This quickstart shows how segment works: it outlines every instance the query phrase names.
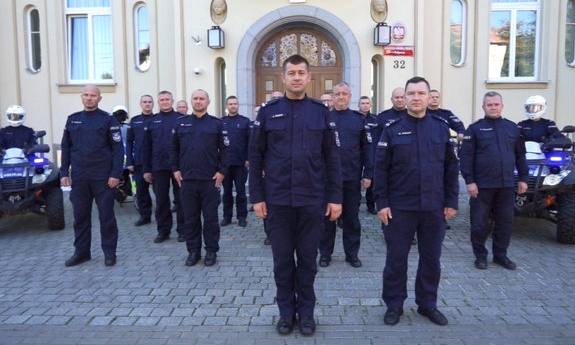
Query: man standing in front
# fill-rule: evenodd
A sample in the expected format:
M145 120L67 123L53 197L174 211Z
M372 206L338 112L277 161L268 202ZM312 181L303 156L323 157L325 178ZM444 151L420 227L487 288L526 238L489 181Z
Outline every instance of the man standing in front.
M383 277L383 286L382 297L387 307L384 319L384 324L395 325L403 313L403 304L407 296L407 286L408 257L413 237L417 235L419 258L415 286L415 301L418 306L418 313L429 318L435 324L446 325L449 321L437 308L437 293L441 271L440 256L445 233L444 221L456 215L458 204L458 162L450 140L449 127L444 119L430 114L427 110L430 94L429 84L424 78L415 77L408 80L405 87L407 114L387 126L383 131L376 150L374 186L374 195L378 209L378 216L385 226L383 230L386 242L387 254Z
M371 135L364 116L361 112L349 109L349 103L352 96L349 85L345 82L339 82L333 87L334 95L334 110L330 111L330 119L336 126L339 135L343 194L342 214L341 218L343 227L342 238L345 256L345 261L355 268L361 267L362 263L358 256L361 239L361 226L358 213L361 200L361 191L366 189L370 186L373 173L373 145ZM326 221L325 229L320 242L319 249L320 255L319 264L322 268L329 266L335 245L336 233L336 222Z
M100 225L101 241L101 246L104 253L106 266L112 266L116 264L116 252L118 237L118 229L114 211L115 189L118 185L123 168L124 152L120 128L117 120L108 113L98 108L98 104L102 98L98 87L91 85L86 85L83 89L81 96L84 110L73 114L68 117L61 142L62 154L61 159L62 165L60 169L62 186L72 186L70 194L74 217L75 253L65 262L65 266L74 266L91 259L91 220L92 206L94 199L98 208Z
M228 168L228 148L230 142L222 120L208 114L207 110L210 100L206 91L198 89L192 93L191 102L193 111L191 116L180 117L174 126L170 146L170 167L180 188L180 199L184 214L185 223L183 231L189 256L184 263L188 266L194 266L201 258L202 234L204 239L206 254L204 261L204 266L213 266L216 262L217 253L219 249L220 228L218 222L218 208L220 201L220 187ZM201 219L203 214L203 226Z
M277 294L276 298L280 315L276 328L279 334L286 335L292 333L297 313L299 329L302 335L313 335L315 331L314 309L316 301L314 283L317 267L316 261L319 241L324 227L324 217L329 217L333 222L341 214L342 192L340 159L334 124L330 123L328 110L321 101L308 98L305 91L311 77L307 60L299 55L293 55L284 60L281 78L285 86L285 96L268 102L261 107L255 122L249 150L250 171L249 178L250 198L257 216L266 219L271 241Z
M230 225L233 214L234 202L233 191L235 186L236 196L235 200L236 208L236 215L239 227L247 227L247 221L246 220L248 212L247 206L246 185L248 173L248 144L250 133L250 122L249 118L238 114L239 104L236 96L229 96L226 100L226 107L229 114L221 119L230 139L229 154L230 159L229 164L228 171L223 180L223 218L220 224L222 226Z
M471 226L470 237L475 259L475 267L479 269L487 269L487 259L488 251L485 246L490 228L489 223L490 213L493 217L492 242L493 262L507 269L516 269L516 264L507 257L507 250L510 243L511 231L514 216L513 205L515 200L514 181L514 169L518 171L517 194L526 193L529 170L525 155L525 144L515 123L502 117L501 113L503 108L502 96L496 92L490 91L484 95L482 107L486 117L471 124L464 135L460 152L460 168L470 196L470 218Z

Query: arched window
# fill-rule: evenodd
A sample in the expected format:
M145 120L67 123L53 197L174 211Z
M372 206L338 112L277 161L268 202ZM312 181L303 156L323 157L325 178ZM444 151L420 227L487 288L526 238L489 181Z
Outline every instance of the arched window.
M450 52L451 64L455 66L461 66L465 63L466 31L466 3L462 0L454 0L451 2L450 15L451 20L450 25Z
M141 71L147 71L150 66L150 24L148 7L145 5L138 5L135 10L135 16L134 20L135 26L135 45L136 68Z
M565 49L565 56L567 64L572 67L575 67L575 0L570 0L567 2L566 21Z
M33 73L37 73L41 68L42 61L41 60L41 47L40 26L39 11L35 8L31 8L27 14L27 67L29 71Z

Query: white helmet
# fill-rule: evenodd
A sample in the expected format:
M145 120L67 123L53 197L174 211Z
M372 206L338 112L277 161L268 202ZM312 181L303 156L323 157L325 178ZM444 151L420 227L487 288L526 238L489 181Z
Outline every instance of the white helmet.
M23 107L19 105L12 105L7 108L6 113L7 120L10 125L14 127L17 127L23 124L26 113Z
M525 102L525 114L528 118L532 120L536 120L542 117L546 112L547 108L547 104L545 98L539 95L535 95L527 98Z

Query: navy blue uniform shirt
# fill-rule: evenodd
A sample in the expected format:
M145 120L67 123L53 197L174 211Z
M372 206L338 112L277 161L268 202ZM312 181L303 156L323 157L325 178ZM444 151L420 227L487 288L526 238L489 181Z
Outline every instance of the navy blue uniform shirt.
M336 135L336 124L329 121L329 112L323 102L307 97L301 100L290 100L286 96L268 102L261 107L255 121L249 148L250 171L249 178L250 201L254 203L265 202L272 205L296 207L329 203L342 204L342 181L340 155Z
M62 154L61 161L61 177L70 177L70 166L72 180L93 180L113 178L120 178L122 174L124 157L124 151L119 124L115 117L100 109L93 111L80 111L69 116L66 123L61 143Z
M361 112L348 109L340 111L336 110L330 111L330 120L336 124L340 142L340 153L342 168L342 181L357 181L363 178L373 179L373 144L370 130L365 118Z
M172 132L171 143L169 148L170 166L173 172L180 171L182 175L182 180L194 180L207 181L212 180L217 171L226 175L229 164L229 157L228 148L231 144L221 119L206 114L201 117L193 115L181 116L176 122Z
M143 158L145 135L145 131L149 122L153 115L145 115L141 114L132 118L127 132L126 147L126 166L143 166Z
M457 209L459 185L458 180L458 162L450 140L449 129L444 119L427 114L422 118L418 118L408 115L403 116L387 125L383 130L381 137L377 145L376 156L374 186L374 196L378 209L388 207L408 211L434 211L447 207Z
M231 144L228 149L230 153L230 160L229 165L244 166L246 161L248 160L248 147L250 132L250 120L246 117L238 114L234 116L226 116L221 119L223 122L228 134Z
M392 108L387 109L379 113L376 118L377 119L380 130L380 136L383 129L388 123L393 122L405 115L407 114L407 110L405 108L402 110L398 110L392 107ZM379 137L378 137L374 139L377 143L379 141Z
M449 128L456 132L458 134L464 134L465 130L465 127L461 120L449 110L440 108L434 110L428 109L428 113L430 113L434 115L439 116L447 121Z
M549 139L561 137L562 135L556 125L554 121L547 119L540 118L537 122L530 119L519 122L517 126L518 126L521 135L525 141L545 142Z
M0 129L0 150L4 149L13 148L19 148L26 149L31 147L36 144L36 139L34 131L32 128L22 125L16 127L8 126Z
M171 170L169 154L168 150L171 144L172 138L172 130L178 118L186 116L172 110L168 112L160 112L156 114L149 120L148 125L145 131L143 170L144 173L165 170Z
M460 169L466 184L476 183L479 188L491 188L514 187L514 170L517 169L519 181L527 183L529 171L526 161L524 140L521 138L519 130L515 123L502 117L495 119L485 117L470 125L465 133L459 154L460 160Z

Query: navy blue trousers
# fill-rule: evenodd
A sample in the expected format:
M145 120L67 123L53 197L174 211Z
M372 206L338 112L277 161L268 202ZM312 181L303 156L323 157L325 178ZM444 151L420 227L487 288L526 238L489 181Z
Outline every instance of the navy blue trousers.
M118 229L114 211L114 206L116 190L108 187L108 180L80 180L74 179L70 195L70 200L73 206L75 242L74 240L75 254L82 256L91 255L91 218L93 201L95 200L98 209L100 226L101 242L101 248L105 254L115 254L118 240Z
M136 183L136 196L138 204L138 211L142 218L151 218L152 210L152 201L149 189L150 184L143 178L143 166L134 166L134 171L132 175Z
M233 165L230 166L226 175L225 176L222 184L223 188L223 195L222 199L223 205L223 215L224 219L231 220L233 215L233 206L234 204L233 189L235 185L236 197L236 215L238 220L246 220L248 212L247 207L246 184L248 176L248 170L243 166Z
M216 253L219 249L220 229L218 221L218 207L220 203L220 189L215 187L215 181L183 180L180 192L180 203L183 208L185 221L183 229L183 234L186 239L186 246L189 253L196 253L201 254L202 240L202 234L205 245L205 250ZM203 217L203 226L202 223L202 215Z
M173 225L173 216L171 211L170 188L170 183L173 190L174 198L176 201L179 197L180 188L171 171L169 170L161 170L152 172L152 184L156 201L155 215L157 226L158 235L163 236L169 236ZM177 202L177 211L176 215L177 223L177 230L180 234L184 221L184 217L180 203Z
M414 235L417 235L419 258L415 284L415 300L417 305L427 309L436 308L437 294L441 273L440 260L442 244L445 236L445 227L443 209L435 211L422 212L416 211L404 211L396 209L391 209L393 218L391 218L388 226L383 227L387 250L386 262L383 274L383 286L382 297L388 308L401 308L407 296L407 285L408 257Z
M361 181L343 181L343 196L342 213L341 217L343 224L343 229L342 238L344 250L346 258L357 256L360 248L361 234L361 225L359 219L359 207L361 199ZM325 229L319 247L320 255L325 256L331 256L334 250L336 234L336 222L325 219Z
M313 316L316 299L314 284L317 268L316 260L317 256L319 239L323 231L325 206L321 205L316 205L297 207L268 205L267 209L268 213L266 219L270 237L274 264L274 275L277 291L276 299L281 317L293 317L296 313L300 316Z
M477 198L470 198L470 219L471 225L470 238L472 245L473 251L476 257L486 259L488 252L485 246L489 233L489 224L490 214L492 213L494 222L492 233L492 249L494 257L502 257L507 255L507 249L510 243L511 231L514 215L513 206L515 199L515 193L513 188L480 188Z

